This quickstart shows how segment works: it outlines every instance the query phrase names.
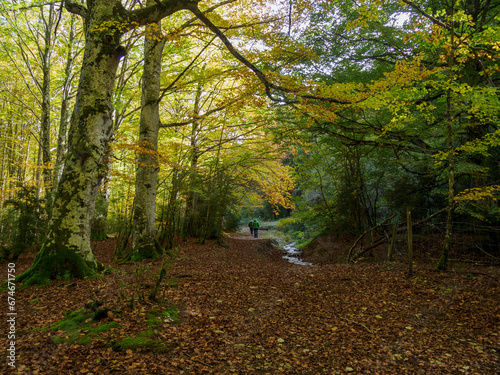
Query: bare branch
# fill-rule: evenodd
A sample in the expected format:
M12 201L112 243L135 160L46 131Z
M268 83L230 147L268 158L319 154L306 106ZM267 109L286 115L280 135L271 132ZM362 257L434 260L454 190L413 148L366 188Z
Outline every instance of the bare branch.
M160 127L166 128L173 127L188 125L194 122L194 121L201 120L207 117L212 114L220 111L226 108L230 105L235 103L239 100L234 100L225 105L212 109L201 115L197 116L195 116L191 119L183 122L179 122L166 124L160 124Z
M267 96L272 100L276 101L277 99L272 96L271 90L273 86L267 79L265 75L258 68L239 53L234 47L229 40L219 28L212 23L198 7L196 3L188 9L213 32L223 43L232 55L238 60L250 69L257 76L260 81L264 84Z

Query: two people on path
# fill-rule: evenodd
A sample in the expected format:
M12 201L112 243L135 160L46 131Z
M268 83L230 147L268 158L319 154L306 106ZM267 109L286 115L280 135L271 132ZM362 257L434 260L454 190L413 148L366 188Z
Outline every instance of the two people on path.
M254 238L258 238L258 229L260 225L259 221L255 218L254 219L254 220L249 223L250 230L251 236L253 233Z

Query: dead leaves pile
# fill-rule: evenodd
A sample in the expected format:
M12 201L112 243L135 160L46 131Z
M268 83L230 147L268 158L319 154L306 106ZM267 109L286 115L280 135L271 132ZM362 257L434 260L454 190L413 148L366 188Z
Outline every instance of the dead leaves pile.
M187 242L181 243L178 257L169 270L170 277L160 293L164 301L136 302L132 309L120 297L120 292L131 292L127 285L134 284L134 265L111 265L118 271L94 280L57 281L44 288L17 289L16 296L18 319L16 345L16 371L9 370L5 357L0 366L1 373L41 374L337 374L491 374L500 372L500 339L499 269L494 267L437 273L417 265L414 278L405 278L405 265L348 265L300 266L290 264L276 257L256 251L256 244L262 240L249 241L228 238L226 247L219 247L210 242L204 245ZM61 332L39 330L61 319L67 309L78 310L89 300L102 299L112 311L106 322L116 321L120 326L95 337L87 346L73 343L54 344L52 338ZM147 311L173 305L179 309L180 322L163 321L155 327L153 336L169 349L165 352L146 349L115 351L107 345L110 340L136 336L147 329ZM111 263L113 247L109 241L102 242L96 253L101 261ZM33 258L27 257L18 261L18 273L30 266ZM142 262L153 271L160 266L161 260ZM178 282L178 287L169 286L173 278ZM6 302L1 309L6 314Z

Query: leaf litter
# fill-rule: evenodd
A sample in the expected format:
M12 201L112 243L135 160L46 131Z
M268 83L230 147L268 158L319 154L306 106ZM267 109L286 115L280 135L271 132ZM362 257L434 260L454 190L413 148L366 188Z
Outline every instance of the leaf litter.
M114 239L98 242L95 254L101 262L114 268L114 272L89 280L53 281L48 287L16 289L16 369L9 368L5 358L0 366L0 373L39 374L277 374L491 374L500 372L500 339L499 269L494 267L460 270L438 273L423 265L417 265L411 278L406 278L406 267L400 264L340 265L293 265L282 259L279 250L262 252L257 245L265 240L226 238L227 247L220 247L210 240L201 246L192 240L180 243L180 251L168 271L168 278L162 284L157 300L137 300L133 304L123 298L137 292L137 265L113 263ZM100 322L85 322L96 328L100 324L114 323L109 330L97 330L90 340L54 340L66 332L45 329L64 319L68 312L81 310L88 301L103 301L110 313ZM142 261L142 280L138 288L146 291L161 266L161 259ZM162 351L155 345L134 346L120 351L109 343L143 338L141 342L161 344ZM18 275L33 263L34 254L24 254L16 264ZM179 312L175 320L160 313L173 308Z

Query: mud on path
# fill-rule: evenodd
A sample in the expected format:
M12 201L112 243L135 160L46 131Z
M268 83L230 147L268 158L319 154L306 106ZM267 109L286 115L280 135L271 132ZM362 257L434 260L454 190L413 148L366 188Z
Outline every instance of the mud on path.
M499 270L494 268L441 273L417 267L414 277L407 279L405 266L396 265L326 265L300 266L287 263L278 252L266 250L265 240L227 238L227 247L218 247L212 242L201 245L191 241L181 243L178 256L168 273L178 283L176 287L164 285L162 291L167 303L179 307L179 323L164 322L154 333L170 350L164 354L150 349L115 351L106 346L111 339L134 335L146 329L146 310L166 305L152 301L139 302L132 308L118 297L128 283L133 284L135 265L113 265L118 271L94 280L55 281L49 287L20 290L15 293L18 312L18 334L16 345L18 371L23 374L259 374L491 374L499 372L500 333ZM101 298L114 311L105 321L118 321L120 328L107 332L87 345L68 343L55 345L50 338L57 333L33 330L61 319L66 309L79 310L87 300ZM96 253L103 262L111 262L109 241L100 243ZM143 267L159 268L161 260L142 262ZM30 266L30 258L19 260L19 269ZM10 373L4 358L0 372Z

